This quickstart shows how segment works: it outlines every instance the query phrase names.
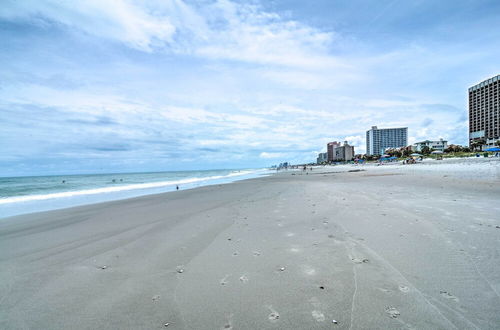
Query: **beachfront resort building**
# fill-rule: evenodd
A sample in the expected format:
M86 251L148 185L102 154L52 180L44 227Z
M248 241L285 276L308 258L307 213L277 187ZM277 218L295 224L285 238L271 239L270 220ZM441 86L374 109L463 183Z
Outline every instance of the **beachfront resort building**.
M484 146L494 146L497 140L500 140L500 74L469 88L469 146L473 147L477 145Z
M341 143L336 141L328 143L327 144L327 161L330 162L334 161L334 156L335 154L334 149L341 146Z
M317 159L317 164L319 164L326 163L327 161L327 153L319 153Z
M427 147L431 150L444 152L448 145L446 140L441 139L437 141L424 140L426 141L424 141L415 143L412 147L412 150L417 152L421 152L423 147Z
M334 161L350 161L354 159L354 154L355 156L354 150L354 146L350 146L347 141L346 142L345 140L344 145L336 147L334 150Z
M386 149L391 148L399 148L407 146L408 134L408 127L396 128L392 128L378 129L377 126L372 126L372 128L366 132L366 155L383 155Z

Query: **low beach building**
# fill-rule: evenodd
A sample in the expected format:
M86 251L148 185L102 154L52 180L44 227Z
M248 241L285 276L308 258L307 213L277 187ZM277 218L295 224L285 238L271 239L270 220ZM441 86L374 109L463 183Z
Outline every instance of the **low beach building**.
M482 146L494 146L497 140L500 140L500 74L469 88L469 147Z
M444 152L448 145L446 140L440 139L441 140L435 141L427 140L415 143L412 147L413 150L417 152L421 152L423 147L427 147L432 150Z
M408 134L408 127L396 128L392 128L378 129L377 126L372 126L372 128L366 132L366 155L383 155L386 149L391 148L399 148L407 146Z

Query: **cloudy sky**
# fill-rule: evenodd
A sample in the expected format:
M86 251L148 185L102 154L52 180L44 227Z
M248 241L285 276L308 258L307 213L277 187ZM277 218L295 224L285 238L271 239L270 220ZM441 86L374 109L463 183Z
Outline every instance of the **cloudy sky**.
M467 137L467 87L500 73L500 1L473 0L436 1L432 0L313 0L265 0L261 1L217 0L88 0L84 1L42 0L2 0L0 8L0 176L69 173L260 167L285 161L310 162L333 140L346 140L355 145L358 153L364 153L365 131L373 125L381 127L408 126L410 140L446 138L452 143L465 144Z

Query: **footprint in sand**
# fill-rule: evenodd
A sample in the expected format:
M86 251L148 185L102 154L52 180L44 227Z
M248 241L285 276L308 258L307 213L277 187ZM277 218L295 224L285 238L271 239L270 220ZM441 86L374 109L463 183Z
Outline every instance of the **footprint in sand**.
M399 289L400 291L405 293L409 292L409 287L403 285L399 285Z
M323 322L325 321L325 317L324 314L319 311L315 310L313 312L312 310L312 315L314 319L318 322Z
M233 252L232 256L237 256L240 254L238 253L240 252L236 251L234 252Z
M452 300L456 302L459 302L459 299L457 297L446 291L440 291L440 295L444 298Z
M227 321L221 330L231 330L233 329L232 322L232 317L233 315L231 314L227 316Z
M273 323L278 321L280 317L279 313L272 308L272 306L268 306L268 309L272 312L268 315L268 319Z
M316 297L311 297L309 300L309 301L314 308L320 308L321 306L321 304L318 298Z
M243 275L240 277L239 276L239 280L244 283L248 282L249 280L247 276Z
M305 266L302 266L302 269L305 274L311 276L316 274L316 270L313 268L307 265L303 265Z
M152 297L152 301L154 302L160 299L160 295L156 295Z
M400 312L394 307L390 306L386 308L385 311L391 318L397 318L400 314Z
M351 258L352 261L357 264L366 263L370 262L369 261L369 259L367 259Z
M262 254L258 251L253 251L253 256L259 256Z
M220 284L222 285L226 285L228 283L227 278L231 276L231 274L227 274L220 280Z

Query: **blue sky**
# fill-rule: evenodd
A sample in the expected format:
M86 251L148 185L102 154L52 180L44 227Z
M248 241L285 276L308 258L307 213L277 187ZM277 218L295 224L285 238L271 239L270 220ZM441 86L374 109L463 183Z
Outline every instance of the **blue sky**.
M465 144L467 139L467 87L500 73L500 1L361 0L351 1L318 0L314 1L282 0L254 1L207 0L85 1L2 0L0 11L0 176L69 173L259 167L286 161L297 163L313 161L330 140L346 140L356 146L356 152L364 153L365 131L373 125L381 127L408 126L410 141L444 138L452 143Z

